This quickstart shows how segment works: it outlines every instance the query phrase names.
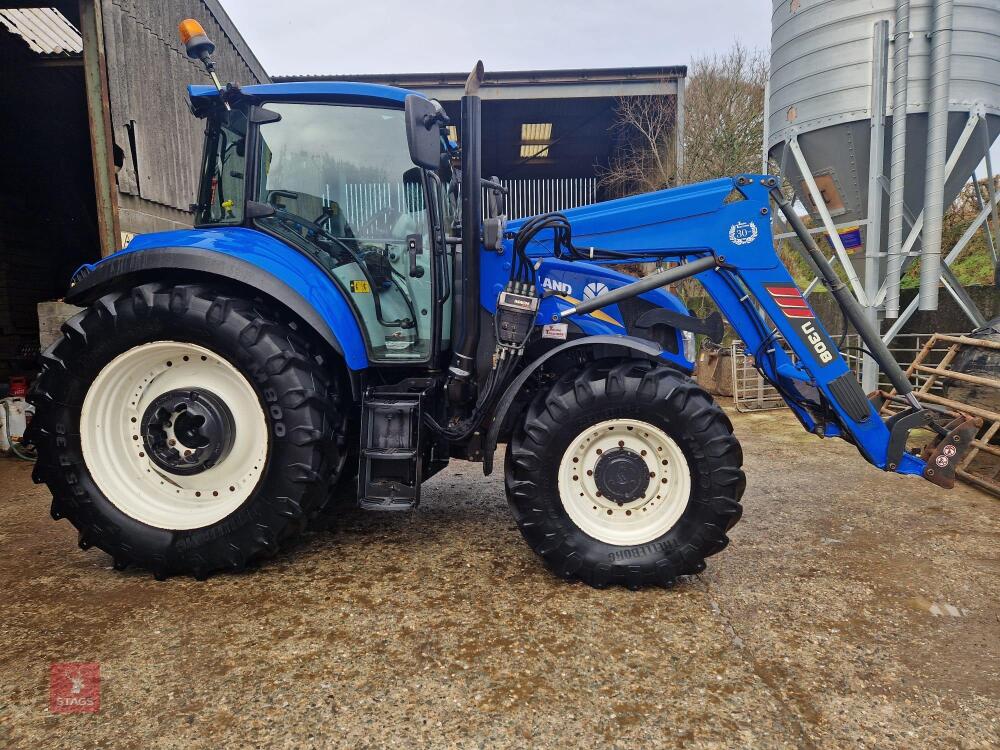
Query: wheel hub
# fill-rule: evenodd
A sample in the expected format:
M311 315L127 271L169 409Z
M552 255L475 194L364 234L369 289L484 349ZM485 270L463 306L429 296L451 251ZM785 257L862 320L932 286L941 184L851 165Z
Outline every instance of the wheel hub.
M570 440L560 462L558 473L560 500L571 520L587 535L609 544L626 546L644 544L662 536L680 519L687 506L691 491L691 474L685 454L678 443L663 429L651 423L637 419L622 417L599 422L584 429Z
M207 390L196 388L170 390L160 395L149 404L141 418L140 429L144 445L151 461L166 472L177 475L188 476L203 472L225 459L232 447L235 439L235 426L232 414L222 399Z
M620 447L602 454L598 460L594 469L594 480L597 488L605 497L622 505L635 501L644 497L650 481L650 472L644 459L636 452L628 448Z

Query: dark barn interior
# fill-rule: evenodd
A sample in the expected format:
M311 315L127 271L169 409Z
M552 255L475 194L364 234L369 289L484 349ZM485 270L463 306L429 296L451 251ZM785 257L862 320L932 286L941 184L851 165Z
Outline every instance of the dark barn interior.
M74 28L79 23L76 3L66 3L60 9L67 24L60 28L30 9L0 10L0 99L4 110L0 122L0 163L4 172L0 185L0 383L6 383L8 377L31 369L38 349L37 303L63 296L67 280L77 266L100 257L91 151L80 39Z
M483 166L485 173L501 176L505 179L593 177L596 168L606 167L614 148L615 97L589 97L569 100L545 99L510 101L484 101L483 106ZM521 143L522 127L524 123L552 125L547 143ZM443 102L444 108L454 123L460 122L459 102ZM536 155L530 146L543 146Z
M0 95L4 112L0 121L0 281L0 397L12 375L31 377L36 370L39 345L38 303L61 299L74 269L120 249L134 234L189 227L204 126L189 113L186 85L208 81L200 64L188 58L177 36L177 22L186 17L199 17L217 46L216 57L221 78L243 84L268 81L268 77L217 0L173 0L169 3L105 0L0 0ZM44 313L42 327L55 329L70 310L53 306Z

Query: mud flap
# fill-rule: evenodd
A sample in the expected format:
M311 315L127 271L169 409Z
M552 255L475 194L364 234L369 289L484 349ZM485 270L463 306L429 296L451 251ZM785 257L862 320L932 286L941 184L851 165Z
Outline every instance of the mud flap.
M927 464L922 476L932 483L950 490L955 484L956 470L969 450L972 442L982 425L982 419L961 415L950 422L945 428L946 432L939 440L926 446L921 456Z

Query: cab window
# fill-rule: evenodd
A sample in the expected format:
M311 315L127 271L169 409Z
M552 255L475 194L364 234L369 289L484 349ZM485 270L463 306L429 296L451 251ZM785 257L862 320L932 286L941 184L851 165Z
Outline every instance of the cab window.
M429 358L433 317L432 249L423 174L409 160L403 110L372 107L269 102L267 109L280 114L280 121L260 125L257 159L257 201L268 203L275 210L271 216L257 220L260 225L313 256L334 277L361 317L373 361L415 361Z
M195 225L230 224L240 224L243 219L245 179L247 120L245 113L234 107L231 111L222 110L212 116L209 122L202 172L199 200L195 215Z

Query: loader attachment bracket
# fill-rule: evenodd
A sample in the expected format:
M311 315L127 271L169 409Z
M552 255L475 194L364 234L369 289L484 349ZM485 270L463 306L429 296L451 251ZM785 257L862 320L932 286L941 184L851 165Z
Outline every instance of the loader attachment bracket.
M950 490L955 484L956 471L970 448L982 423L982 419L960 414L945 426L945 434L925 448L921 457L927 462L922 477L937 485Z
M890 437L887 449L885 470L894 472L901 462L911 430L929 427L934 419L934 413L928 409L918 410L911 408L892 416L885 422L890 431Z

